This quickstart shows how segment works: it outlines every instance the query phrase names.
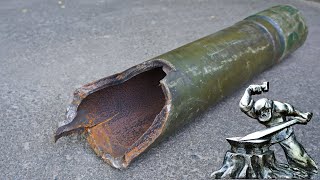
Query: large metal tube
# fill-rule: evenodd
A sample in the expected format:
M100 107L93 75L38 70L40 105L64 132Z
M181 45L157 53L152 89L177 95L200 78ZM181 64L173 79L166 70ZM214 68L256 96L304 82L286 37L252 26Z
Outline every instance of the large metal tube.
M73 100L67 111L67 118L68 124L58 128L55 136L56 140L63 136L76 132L87 132L87 140L96 153L112 166L118 168L127 167L132 160L161 139L186 123L230 93L254 76L280 61L287 55L302 45L307 35L307 27L299 11L291 6L277 6L258 13L243 20L230 27L154 58L131 68L121 73L107 77L86 85L75 91Z

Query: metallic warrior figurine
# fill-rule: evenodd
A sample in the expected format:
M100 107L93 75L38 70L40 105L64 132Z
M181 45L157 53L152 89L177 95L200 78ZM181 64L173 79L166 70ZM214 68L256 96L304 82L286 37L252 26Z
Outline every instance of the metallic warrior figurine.
M235 137L227 138L227 140L231 146L230 150L227 151L225 155L222 167L218 170L212 173L210 177L217 178L258 179L281 178L297 178L301 179L310 178L317 173L317 165L307 153L301 144L296 139L292 126L295 124L306 124L312 119L312 113L308 112L304 113L294 109L292 105L264 98L254 101L252 97L254 95L260 94L269 90L269 83L266 82L261 85L251 85L246 89L244 94L239 103L240 109L247 115L252 118L256 119L268 128L247 135L243 137ZM275 143L279 143L283 149L289 164L278 163L276 159L273 151L268 148Z
M264 92L268 91L269 82L266 82L262 85L251 85L246 89L244 94L241 99L239 104L240 108L244 113L250 117L258 120L262 124L269 128L269 127L273 127L287 121L293 116L297 121L298 119L298 123L305 124L312 119L312 113L309 112L303 113L297 110L291 105L289 104L271 100L266 98L262 98L256 101L252 100L252 96ZM290 166L304 169L315 173L317 172L317 168L316 164L303 147L296 139L292 126L290 126L272 135L271 140L271 144L279 143L283 149L285 153L288 162Z

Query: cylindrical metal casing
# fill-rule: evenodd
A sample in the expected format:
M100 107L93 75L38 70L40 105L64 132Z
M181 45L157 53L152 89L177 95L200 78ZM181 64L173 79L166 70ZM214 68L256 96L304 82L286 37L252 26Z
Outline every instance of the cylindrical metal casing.
M114 167L119 168L127 167L133 159L167 135L206 110L209 106L213 105L256 75L282 60L287 55L295 50L303 44L307 36L307 26L299 11L292 6L280 5L255 14L227 28L154 58L131 68L123 72L97 81L84 86L76 91L74 99L67 113L67 118L70 123L57 129L56 139L76 131L84 131L88 133L88 141L95 152ZM154 83L153 76L155 80L155 85L160 84L160 90L137 88L135 84ZM156 72L150 73L157 68L163 69L164 75ZM123 96L112 100L118 92L124 92ZM136 99L144 103L131 103ZM124 91L119 87L126 83L129 85L124 85ZM149 73L147 77L142 77L144 73ZM131 88L134 92L126 94ZM220 123L214 119L212 123ZM149 96L144 101L144 96ZM159 92L159 99L156 98ZM134 125L127 125L136 122ZM135 120L140 118L144 120Z

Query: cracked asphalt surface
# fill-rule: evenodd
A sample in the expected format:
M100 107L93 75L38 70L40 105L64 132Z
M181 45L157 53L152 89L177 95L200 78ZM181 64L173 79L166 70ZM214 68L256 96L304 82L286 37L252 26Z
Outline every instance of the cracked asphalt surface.
M320 163L319 143L320 107L320 60L320 4L312 1L284 0L257 1L251 0L238 1L234 0L217 1L201 0L185 0L173 1L169 0L153 1L141 0L135 1L125 0L121 1L111 0L69 0L65 1L49 0L18 0L0 2L0 135L0 171L3 179L188 179L207 179L212 171L220 168L225 152L229 147L225 137L241 136L262 128L258 123L246 117L238 108L238 102L246 86L252 83L259 83L270 80L271 90L263 96L295 105L297 109L314 112L314 117L307 126L299 125L294 126L296 136L316 162ZM53 134L64 118L65 109L70 101L74 90L84 84L121 71L163 53L229 26L252 14L278 4L291 4L301 10L307 21L309 32L308 38L305 44L281 63L266 71L238 89L233 95L228 97L167 139L141 156L124 172L112 168L95 155L82 136L73 136L60 139L56 144L53 140ZM280 147L273 147L280 154L276 157L281 161L285 159ZM313 179L320 179L319 175Z

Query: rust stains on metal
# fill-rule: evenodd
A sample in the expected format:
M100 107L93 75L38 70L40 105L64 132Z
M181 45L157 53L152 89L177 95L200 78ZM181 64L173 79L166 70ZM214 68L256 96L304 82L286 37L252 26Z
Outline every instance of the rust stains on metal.
M302 45L306 38L308 30L300 13L296 8L289 6L276 6L249 17L230 27L166 53L128 69L124 72L113 75L88 84L75 91L73 100L67 111L67 124L58 128L55 139L74 133L86 133L89 144L99 156L114 167L121 169L127 167L132 160L175 130L191 120L224 97L228 95L256 75L275 64Z
M116 165L116 159L123 159L124 155L128 152L132 145L149 129L158 128L158 126L150 127L166 103L166 99L159 81L167 75L162 69L166 65L161 62L150 62L134 67L134 71L128 70L108 78L85 85L85 89L81 88L76 91L74 100L67 114L71 111L76 114L72 121L68 124L59 128L56 133L55 140L59 139L60 137L74 133L85 132L89 143L96 153L109 163ZM129 157L126 161L120 162L119 168L125 166L131 161ZM140 154L139 150L131 149L134 151L127 154L131 157L135 154ZM149 141L148 138L143 140Z

